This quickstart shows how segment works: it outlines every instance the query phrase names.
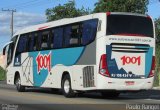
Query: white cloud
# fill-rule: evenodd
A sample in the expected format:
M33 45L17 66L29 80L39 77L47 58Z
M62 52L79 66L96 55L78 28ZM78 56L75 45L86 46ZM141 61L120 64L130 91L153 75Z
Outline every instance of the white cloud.
M8 13L0 13L0 22L3 23L9 21L10 17Z
M0 27L0 36L8 36L10 33L10 27L6 25L3 25L3 23Z
M19 30L24 28L25 27L33 25L38 24L45 22L46 22L46 18L45 15L38 14L32 13L21 12L18 12L14 13L14 32L15 32ZM3 45L7 44L5 43L8 42L10 39L10 27L11 17L11 13L6 12L2 12L1 14L0 12L0 52L2 49Z
M46 19L45 15L31 13L21 12L17 12L15 13L14 14L14 32L18 30L28 26L42 23L46 21ZM3 36L8 37L6 36L10 37L10 25L11 17L11 13L5 12L4 13L0 13L0 41L2 37Z
M45 15L36 14L30 13L18 12L20 13L15 13L15 25L23 26L27 26L41 23L46 21L46 19Z

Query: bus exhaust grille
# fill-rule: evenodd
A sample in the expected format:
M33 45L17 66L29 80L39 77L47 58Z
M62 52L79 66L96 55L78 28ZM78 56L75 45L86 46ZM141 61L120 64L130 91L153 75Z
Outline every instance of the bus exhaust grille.
M124 44L120 43L113 43L111 44L112 48L112 51L121 52L130 52L135 53L133 52L138 53L143 53L148 51L150 47L149 45L145 44L130 44L124 43L126 44L122 43Z
M86 87L84 88L89 87L94 87L95 86L94 81L94 66L87 66L83 68L83 87Z

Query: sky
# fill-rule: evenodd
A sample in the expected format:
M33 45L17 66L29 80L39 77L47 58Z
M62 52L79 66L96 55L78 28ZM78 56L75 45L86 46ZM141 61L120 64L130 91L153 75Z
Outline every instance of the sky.
M59 4L64 4L68 2L70 0L1 0L0 3L0 52L2 49L3 45L9 41L11 37L10 34L10 29L11 13L9 12L1 11L1 9L6 9L4 10L11 9L16 9L16 11L14 14L14 32L28 26L42 23L46 22L45 10L48 8L52 8L58 5ZM148 14L155 19L156 18L160 17L160 2L157 0L150 0L150 4L148 7ZM77 9L78 8L82 8L80 7L84 6L84 8L88 8L92 9L94 8L94 4L99 0L75 0Z

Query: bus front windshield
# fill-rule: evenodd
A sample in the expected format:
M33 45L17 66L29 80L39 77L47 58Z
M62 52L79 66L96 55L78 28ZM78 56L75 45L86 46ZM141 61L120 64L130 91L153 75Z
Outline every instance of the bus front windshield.
M153 30L153 26L152 21L150 17L137 16L131 15L112 15L112 14L107 16L107 35L126 35L141 36L152 37L152 38L154 37Z

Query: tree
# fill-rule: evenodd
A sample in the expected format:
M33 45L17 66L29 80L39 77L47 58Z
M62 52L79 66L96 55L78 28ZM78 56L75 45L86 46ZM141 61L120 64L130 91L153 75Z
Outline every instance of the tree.
M76 9L75 4L75 2L73 1L69 1L69 2L63 5L60 5L60 4L57 6L46 10L47 21L51 21L60 19L65 18L70 18L79 16L86 15L90 13L90 10L88 9L84 9L84 7L83 7L80 9Z
M0 65L0 81L3 80L7 79L6 78L6 72Z
M156 36L158 42L160 42L160 17L157 19L155 19L155 24Z
M159 79L160 81L160 50L159 52L160 48L160 17L157 19L155 19L155 23L156 37L156 43L157 41L156 50L156 72L155 76L154 85L159 86L159 81L160 83Z
M144 14L148 11L147 8L148 3L149 5L149 0L100 0L95 4L95 8L94 10L95 14L97 12L128 12L139 13Z

